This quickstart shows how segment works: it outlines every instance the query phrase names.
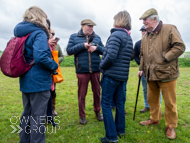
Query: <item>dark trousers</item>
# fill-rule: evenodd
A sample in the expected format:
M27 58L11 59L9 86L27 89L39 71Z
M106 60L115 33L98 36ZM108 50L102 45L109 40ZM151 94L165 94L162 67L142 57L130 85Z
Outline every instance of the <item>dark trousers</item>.
M45 119L47 112L47 107L48 101L50 97L50 91L42 91L44 92L30 93L22 93L23 104L24 110L22 113L20 122L20 126L23 130L20 133L20 143L45 143L45 130L46 132L45 125Z
M100 107L101 109L100 104L100 72L96 72L94 73L89 73L81 74L77 74L78 82L78 100L79 112L79 116L81 117L85 117L85 98L87 93L88 85L89 81L91 81L91 84L93 93L93 97L94 105L93 103L94 108L94 112L97 113L101 112L100 111Z
M55 93L55 90L53 91L50 90L51 95L48 102L47 109L47 116L46 121L49 123L54 123L52 111L52 95L56 94Z

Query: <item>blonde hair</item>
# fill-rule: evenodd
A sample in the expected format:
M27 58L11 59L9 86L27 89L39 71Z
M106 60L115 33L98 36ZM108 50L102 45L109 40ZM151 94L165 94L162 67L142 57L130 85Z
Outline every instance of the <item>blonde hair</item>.
M127 30L131 30L131 18L129 14L125 9L124 11L120 11L119 13L114 16L114 25L115 27L126 28Z
M47 16L45 12L43 10L36 6L33 6L29 8L25 11L23 18L24 18L23 21L27 21L36 22L41 24L47 28L48 30L48 24L46 20L47 20Z

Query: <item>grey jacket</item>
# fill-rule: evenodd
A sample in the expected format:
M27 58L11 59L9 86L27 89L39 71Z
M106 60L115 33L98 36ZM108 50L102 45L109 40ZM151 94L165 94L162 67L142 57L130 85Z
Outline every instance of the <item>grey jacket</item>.
M57 44L56 49L58 52L59 64L64 60L64 56L63 55L62 50L59 44Z

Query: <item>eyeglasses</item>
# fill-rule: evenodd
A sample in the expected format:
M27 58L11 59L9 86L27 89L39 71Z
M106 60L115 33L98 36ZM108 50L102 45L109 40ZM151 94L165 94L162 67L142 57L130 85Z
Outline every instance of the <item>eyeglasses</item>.
M55 33L51 33L53 37L55 34Z

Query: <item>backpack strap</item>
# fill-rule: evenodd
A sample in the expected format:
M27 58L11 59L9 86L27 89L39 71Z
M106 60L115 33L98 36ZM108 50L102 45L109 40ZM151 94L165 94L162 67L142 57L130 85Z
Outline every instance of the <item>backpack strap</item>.
M34 63L34 59L33 59L29 62L28 66L32 66L35 62ZM26 41L25 42L26 44L27 39L30 35L32 32L28 34L24 37L26 37ZM25 44L24 45L23 52L24 53L25 48ZM25 57L24 56L24 58L25 58ZM24 54L23 54L23 55L24 55Z

